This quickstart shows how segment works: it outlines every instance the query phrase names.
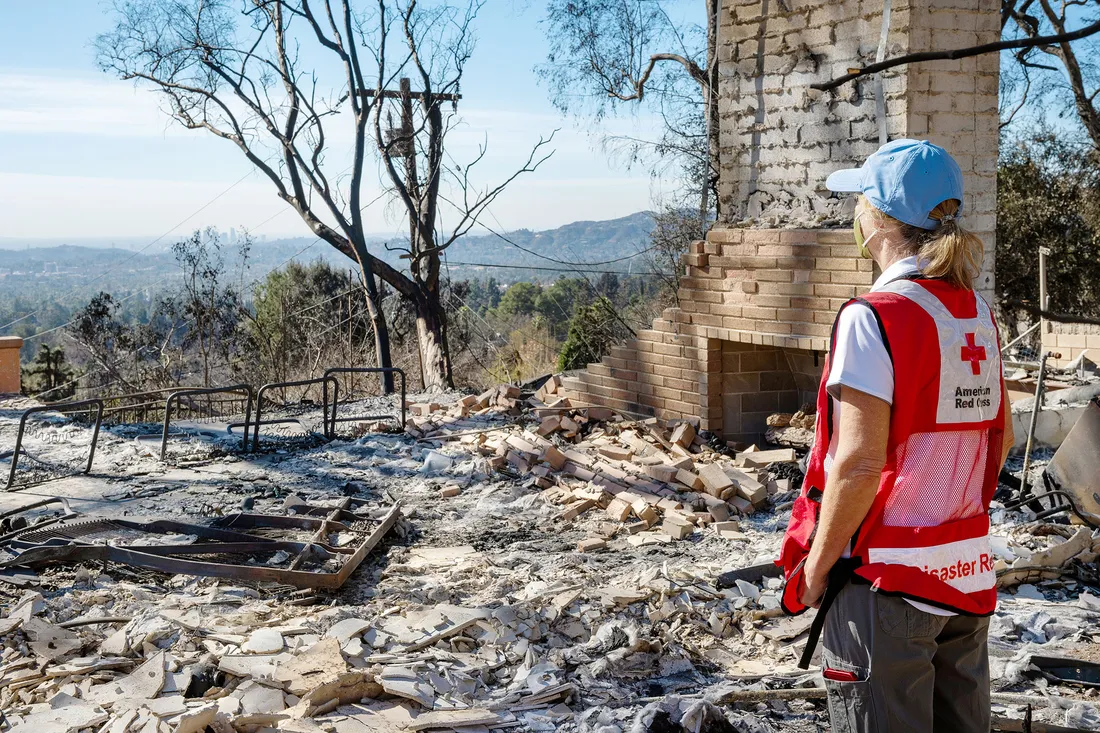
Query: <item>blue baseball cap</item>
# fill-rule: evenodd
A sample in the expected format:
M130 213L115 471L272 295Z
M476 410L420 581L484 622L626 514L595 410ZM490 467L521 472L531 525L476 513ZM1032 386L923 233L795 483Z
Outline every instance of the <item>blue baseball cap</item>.
M876 208L901 222L928 230L935 229L939 223L928 216L942 202L949 199L958 200L960 213L963 197L963 180L960 167L944 148L923 140L899 139L887 143L869 157L861 168L838 170L827 177L826 186L830 191L848 193L862 193Z

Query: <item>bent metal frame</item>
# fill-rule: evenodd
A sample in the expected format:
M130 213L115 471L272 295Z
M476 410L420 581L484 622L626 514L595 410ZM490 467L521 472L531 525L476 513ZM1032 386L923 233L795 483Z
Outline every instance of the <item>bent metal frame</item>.
M0 562L0 569L34 568L62 562L106 561L167 573L283 583L302 588L335 589L341 586L400 519L400 502L394 503L378 518L353 511L366 501L346 497L334 506L300 505L305 514L285 515L238 513L202 525L157 518L146 519L89 517L69 513L56 520L22 529L0 538L5 556ZM189 544L157 543L157 535L191 535L195 540ZM331 545L331 535L351 535L357 542L346 546ZM141 544L101 541L106 537L144 538ZM295 530L309 534L306 538L290 539L285 535ZM286 558L276 563L266 562L282 554Z
M84 412L94 409L96 417L87 461L81 473L86 474L90 473L95 455L103 415L104 405L103 400L98 399L85 400L38 406L25 410L20 418L15 446L11 453L11 463L5 490L11 490L15 482L19 456L24 453L22 445L28 418L34 414L50 412ZM0 452L0 459L9 454Z
M176 391L169 395L165 402L163 430L162 431L160 460L165 462L167 455L167 449L173 404L186 397L190 397L217 394L237 394L242 398L246 398L244 429L242 441L242 449L247 451L249 440L249 430L251 422L251 416L254 399L254 393L251 385L245 384L232 385L234 386L206 388L189 388ZM232 431L233 424L229 424L229 432Z
M390 373L399 375L401 384L400 391L400 428L404 430L407 420L406 391L406 375L402 369L394 367L360 367L336 367L327 369L324 373L324 379L337 374L376 373L381 374ZM366 421L371 420L396 420L397 416L388 414L378 415L337 417L337 412L339 396L339 386L338 381L333 392L333 407L331 412L330 423L327 427L326 437L330 439L336 438L336 422Z
M323 411L322 432L325 438L329 438L329 385L333 384L333 395L338 389L338 380L326 372L324 376L311 379L269 383L262 385L256 395L255 418L253 424L252 452L258 450L260 438L260 426L265 425L285 424L299 421L295 418L278 418L262 420L263 399L269 390L291 387L307 386L317 384L322 384L322 405Z
M160 460L166 460L172 418L173 406L190 397L219 394L235 394L246 402L244 422L229 423L226 430L231 434L234 428L243 427L242 449L248 452L250 439L253 451L259 448L259 426L292 422L291 418L262 419L262 401L267 392L278 388L322 384L323 436L327 439L335 439L337 422L372 420L395 420L403 430L407 423L407 376L401 368L347 367L334 367L326 370L323 376L318 378L265 384L256 393L249 384L207 388L183 388L170 393L164 403L164 419L160 437ZM397 374L400 378L399 415L386 414L338 417L340 383L336 376L340 374L377 374ZM82 473L89 474L94 460L104 413L105 400L118 399L109 397L37 406L24 411L21 416L15 446L12 451L0 453L0 459L11 456L11 464L4 490L11 490L14 484L20 455L25 453L22 446L28 418L34 414L52 412L95 411L95 420L88 458ZM255 404L255 420L251 413ZM331 390L331 411L329 398Z

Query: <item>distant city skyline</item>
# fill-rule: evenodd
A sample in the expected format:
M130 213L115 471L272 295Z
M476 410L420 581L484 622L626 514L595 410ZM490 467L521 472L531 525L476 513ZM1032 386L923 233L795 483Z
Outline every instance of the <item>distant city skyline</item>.
M152 251L197 228L246 228L269 239L311 235L307 228L232 144L204 132L184 130L159 109L157 95L96 71L92 42L111 22L102 5L84 0L55 0L45 4L5 4L0 10L0 248L13 240L116 239L166 238ZM484 164L483 183L495 183L519 165L540 136L555 133L555 156L537 171L520 178L498 201L484 221L495 229L550 229L573 221L613 219L649 208L661 185L642 170L627 171L609 162L594 136L553 109L533 70L545 58L546 42L537 23L543 4L502 0L485 6L476 26L479 42L463 82L462 125L452 133L450 150L458 161L471 159L484 141L491 151ZM382 201L367 209L367 229L383 237L404 229L398 213ZM634 135L652 132L655 121L626 109L624 118L608 121L611 132ZM369 199L382 192L368 162Z

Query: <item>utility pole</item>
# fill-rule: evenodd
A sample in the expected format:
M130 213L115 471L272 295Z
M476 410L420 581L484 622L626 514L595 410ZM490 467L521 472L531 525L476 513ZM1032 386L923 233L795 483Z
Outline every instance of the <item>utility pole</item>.
M379 146L386 159L386 166L395 188L402 189L409 216L409 243L407 254L400 255L400 259L408 259L411 279L416 283L415 304L418 313L417 328L421 342L420 357L421 381L426 384L427 365L424 360L430 357L433 379L440 374L445 382L451 381L450 361L447 355L446 330L446 314L439 298L439 249L433 249L435 231L430 231L437 219L436 202L442 169L442 143L445 132L440 105L447 101L456 106L462 95L432 92L428 83L423 91L412 92L410 79L402 77L397 90L387 89L361 90L362 95L378 102L377 114L381 114L383 101L387 99L399 101L401 113L400 125L395 128L387 110L389 126ZM428 178L422 187L417 172L417 138L422 137L422 149L428 161ZM405 167L405 181L401 181L393 159L404 157ZM414 117L413 100L419 101L423 117L419 128Z
M450 102L456 105L462 96L458 94L439 94L412 91L410 79L403 76L399 81L399 90L363 90L363 96L399 100L401 107L401 119L399 127L392 127L387 131L393 157L405 157L406 186L410 196L416 204L416 211L409 211L410 239L410 248L415 248L418 237L418 214L422 203L417 168L417 156L413 110L413 100L425 102L429 113L442 102Z
M402 114L400 131L401 137L405 142L406 185L413 200L417 202L417 210L421 204L421 198L417 170L415 138L413 124L413 113L411 84L409 78L403 77L399 81L400 86L399 90ZM410 243L418 241L418 231L419 225L418 218L411 210L409 214L410 232Z

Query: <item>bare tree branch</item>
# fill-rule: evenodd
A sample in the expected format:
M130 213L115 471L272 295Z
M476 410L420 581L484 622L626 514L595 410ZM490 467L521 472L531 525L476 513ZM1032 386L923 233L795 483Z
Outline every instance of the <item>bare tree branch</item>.
M1005 309L1018 309L1037 317L1041 317L1048 320L1060 323L1072 324L1095 325L1100 325L1100 318L1094 318L1061 313L1051 312L1025 302L1014 300L1007 300L1004 304Z
M645 69L639 77L631 82L634 92L628 95L621 94L612 89L608 89L608 95L622 101L643 100L645 92L645 87L656 65L661 62L674 62L679 64L686 70L690 77L699 84L704 94L709 92L709 79L707 73L692 60L680 54L668 53L658 53L651 56Z
M446 199L450 204L460 212L460 219L444 242L432 248L420 251L419 256L438 255L471 230L479 221L479 217L499 196L505 189L521 175L535 171L543 163L550 159L555 151L542 154L542 149L553 141L556 131L548 137L540 139L533 147L527 159L521 167L496 186L470 198L471 184L469 178L469 171L482 160L487 150L487 146L482 145L479 155L460 172L459 187L463 195L462 204Z
M1004 41L945 51L934 51L914 53L868 65L826 82L811 84L810 88L822 91L829 91L861 77L906 64L938 60L953 60L1006 50L1039 47L1052 44L1066 43L1088 37L1100 32L1100 20L1075 31L1053 35Z
M1025 106L1029 100L1031 85L1031 77L1027 66L1021 65L1021 68L1024 79L1024 89L1020 93L1018 102L1006 116L1002 109L1000 115L999 129L1003 129L1012 123L1016 116ZM1002 90L1005 90L1005 84L1004 77L1002 77ZM1002 92L1002 100L1005 94Z
M682 171L683 195L696 199L706 221L721 205L717 192L719 148L717 34L720 0L703 0L706 17L705 27L672 19L662 0L548 0L546 15L550 48L546 62L539 67L539 76L549 83L552 101L561 111L583 114L590 108L597 122L623 104L640 104L653 99L666 131L652 144L628 145L627 168L643 160L653 174L666 172L671 157ZM687 147L700 147L702 154L679 155Z
M115 0L116 28L97 39L101 69L151 86L167 100L167 112L184 127L205 130L232 143L274 184L276 192L320 239L358 263L382 366L389 366L389 337L377 279L391 286L414 306L425 386L452 384L446 347L446 315L440 299L440 253L468 231L478 217L516 177L539 166L538 152L549 140L540 140L526 163L500 185L476 192L470 181L468 166L459 176L450 176L444 163L444 144L455 114L443 114L442 102L458 99L465 67L473 52L473 23L486 0L458 0L427 5L413 0L268 0ZM368 251L364 225L363 178L369 148L378 153L381 176L410 219L409 273L402 272ZM416 110L411 91L402 100L403 123L394 135L383 127L383 115L397 95L391 86L403 75L417 79ZM464 202L454 227L441 235L439 203L446 174L448 185L456 181ZM340 160L341 173L332 169L329 125L347 124L352 137L348 161ZM321 69L332 69L336 80L321 88ZM303 59L319 59L316 72L303 67Z

